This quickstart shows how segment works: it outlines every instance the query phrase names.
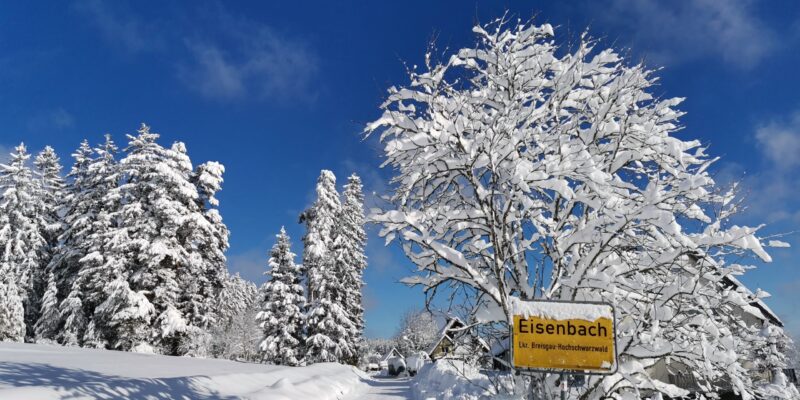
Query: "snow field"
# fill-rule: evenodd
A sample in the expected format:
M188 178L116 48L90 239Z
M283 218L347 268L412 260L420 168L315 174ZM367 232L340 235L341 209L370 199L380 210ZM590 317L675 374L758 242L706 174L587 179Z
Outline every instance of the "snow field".
M331 400L359 394L367 390L365 374L353 367L332 363L323 363L305 367L287 367L222 360L164 356L35 344L0 343L0 400L37 400L69 398L84 399L107 399L118 398L141 399L212 399Z

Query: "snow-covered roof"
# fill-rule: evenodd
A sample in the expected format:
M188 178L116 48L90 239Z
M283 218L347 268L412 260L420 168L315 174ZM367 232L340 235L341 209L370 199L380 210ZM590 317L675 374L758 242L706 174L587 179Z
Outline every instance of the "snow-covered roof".
M445 338L452 340L455 339L449 335L450 330L454 329L454 326L459 327L466 326L458 317L450 317L446 323L440 331L438 337L440 338L428 349L427 353L430 355L439 345Z
M763 320L768 320L774 324L783 327L784 325L782 321L767 305L761 298L757 298L749 304L754 307L755 307L760 311L762 315L757 315L748 310L743 310ZM756 295L734 276L729 274L723 278L731 283L735 287L742 290L746 295L753 296Z
M398 350L394 347L392 347L391 350L386 353L381 359L381 361L386 361L393 356L402 356Z

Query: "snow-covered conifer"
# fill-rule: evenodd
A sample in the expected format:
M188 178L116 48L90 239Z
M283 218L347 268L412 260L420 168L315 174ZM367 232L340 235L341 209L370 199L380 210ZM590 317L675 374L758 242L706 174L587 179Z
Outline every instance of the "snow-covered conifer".
M254 361L258 360L258 345L263 335L257 323L256 318L260 304L258 300L259 296L259 291L255 284L244 279L237 274L230 276L226 275L216 306L217 320L211 328L211 354L220 358Z
M25 332L24 311L22 298L19 294L15 281L16 278L10 264L4 262L0 262L0 341L13 341L20 342L24 340Z
M303 349L305 345L303 313L306 301L299 274L300 270L294 261L295 255L291 250L290 240L283 227L277 237L277 241L270 251L270 258L268 262L270 269L267 273L271 276L261 289L262 299L261 310L257 317L263 330L263 339L260 344L263 360L274 364L294 366L298 365L303 357Z
M62 175L62 168L59 158L52 147L46 146L36 157L34 161L35 167L40 179L40 192L38 198L44 224L43 229L43 235L47 241L50 248L54 251L58 243L60 234L63 229L62 219L60 214L64 201L65 183Z
M20 144L11 155L10 165L0 165L0 228L0 263L4 263L4 272L13 274L19 293L23 300L25 316L26 337L32 338L40 307L39 301L44 279L44 263L48 256L48 243L43 234L44 221L41 217L38 198L40 192L39 183L34 180L33 173L26 163L30 157L24 144Z
M365 246L366 242L365 221L363 206L363 197L361 179L353 173L348 179L343 195L344 199L337 220L331 254L333 258L334 270L337 276L341 277L342 291L338 293L340 297L335 300L345 308L353 324L354 329L349 336L350 345L357 353L362 341L364 324L362 300L363 274L366 264ZM352 364L357 363L356 359L346 360Z
M181 339L168 334L177 333L173 330L163 331L155 321L163 321L167 316L162 314L179 306L178 300L182 289L179 277L193 277L198 275L201 264L197 258L191 258L188 249L192 244L186 241L192 229L191 224L196 220L198 191L190 179L192 167L183 143L176 143L168 150L156 143L159 135L151 132L149 127L143 124L136 135L129 135L130 143L126 150L127 154L120 162L119 170L123 183L109 192L106 197L106 203L117 201L120 206L109 214L116 226L112 227L104 239L106 269L116 276L126 276L132 292L143 294L152 306L156 315L152 326L140 326L136 331L148 332L145 336L154 338L152 344L156 351L175 355ZM105 328L115 329L120 326L105 325L101 331L106 336L118 336L113 332L105 332ZM150 323L150 320L138 319L130 323Z
M198 211L194 216L187 242L194 245L187 247L192 259L197 263L196 274L191 280L182 282L188 290L184 290L181 299L181 308L193 325L205 329L216 320L215 311L215 302L221 291L227 273L225 252L228 247L228 239L229 233L218 210L219 202L215 196L221 188L223 180L224 166L216 162L207 162L197 166L192 176L192 180L198 191L197 205Z
M330 171L323 169L317 183L317 199L312 208L306 211L301 218L306 225L306 233L303 240L305 246L303 256L304 270L307 275L308 301L309 305L306 316L306 361L310 363L317 362L332 362L350 360L356 357L356 351L349 339L356 327L342 301L345 295L344 280L337 273L332 250L341 206L336 186L335 175Z
M35 337L37 341L46 340L51 340L55 338L60 324L60 315L58 306L57 289L54 274L51 272L47 274L47 286L41 300L41 311L38 320L35 325Z
M103 335L113 349L132 351L150 352L151 334L150 323L155 314L155 309L144 293L132 290L124 276L120 276L105 287L108 291L107 297L103 303L98 306L94 315L96 323L107 328Z
M66 293L60 304L60 315L64 325L59 334L59 341L64 344L73 345L83 344L83 339L96 307L105 300L105 286L117 277L116 273L108 268L106 254L106 240L113 224L110 214L119 206L118 198L109 198L110 191L117 186L119 178L115 156L117 149L110 135L106 135L104 143L93 150L85 139L73 155L75 161L69 175L70 179L65 200L65 229L61 236L61 246L51 262L51 268L55 275L59 293ZM91 337L96 338L95 330Z

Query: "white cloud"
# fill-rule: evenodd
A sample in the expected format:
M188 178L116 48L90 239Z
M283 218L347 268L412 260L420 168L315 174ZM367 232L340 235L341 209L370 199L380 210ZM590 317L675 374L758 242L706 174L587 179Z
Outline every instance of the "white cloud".
M782 121L773 121L758 128L756 132L755 137L764 156L770 160L776 166L784 170L800 166L800 111L796 111L788 120Z
M753 135L756 145L752 160L760 159L764 162L754 164L760 168L747 172L744 167L735 163L727 162L723 165L716 179L722 184L739 181L745 197L746 210L742 216L748 224L770 223L784 230L794 230L800 222L800 202L797 197L797 189L800 185L800 109L787 118L777 119L757 126Z
M631 0L609 0L595 3L594 15L599 21L611 24L626 32L625 37L633 38L636 51L651 50L646 53L649 60L661 65L670 65L711 55L721 58L726 63L742 69L752 68L764 59L777 45L777 34L753 12L752 0L732 0L728 1L708 0L683 1Z
M218 35L189 38L184 40L190 55L190 61L179 65L179 76L186 85L207 98L220 99L232 99L251 95L280 102L288 100L313 100L317 94L312 84L318 70L318 58L305 42L299 38L277 32L269 26L230 15L221 6L216 9L214 25L220 30Z
M299 100L314 100L317 92L312 84L319 68L318 58L306 41L292 35L278 32L270 26L230 14L221 3L210 3L185 10L192 21L199 19L200 23L188 24L186 16L172 16L167 23L146 19L127 8L125 2L103 2L99 0L83 0L76 4L76 9L94 25L107 42L130 53L156 52L173 67L177 66L177 78L191 90L207 98L219 100L241 99L250 96L279 102Z

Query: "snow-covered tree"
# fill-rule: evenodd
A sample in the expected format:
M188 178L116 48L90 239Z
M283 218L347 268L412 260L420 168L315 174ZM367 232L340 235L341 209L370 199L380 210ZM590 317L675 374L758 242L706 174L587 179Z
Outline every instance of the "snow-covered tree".
M217 300L216 309L217 320L210 330L211 336L210 352L214 357L238 360L255 361L259 360L258 344L263 335L256 318L260 306L259 297L259 291L254 283L248 281L237 275L227 276L223 281L223 287Z
M401 354L409 355L413 352L423 351L427 352L434 343L440 339L440 327L432 313L426 310L409 310L402 316L399 327L394 339Z
M60 324L60 315L58 307L57 288L54 276L52 272L47 274L47 285L41 301L41 311L38 320L35 325L35 337L37 341L47 341L55 338Z
M22 297L20 296L15 282L16 276L9 263L0 263L0 341L13 341L20 342L24 340L25 332L24 310Z
M44 284L44 267L49 255L48 241L43 235L45 222L40 212L40 185L33 177L33 173L26 163L30 157L24 144L19 144L12 153L9 165L0 165L0 249L0 260L6 273L13 273L19 293L23 300L25 312L26 337L30 338L34 337L34 328L40 309L40 298Z
M681 112L674 109L682 100L654 98L650 91L657 78L642 65L627 65L615 51L596 49L597 43L584 37L572 50L555 45L551 26L500 22L473 29L478 38L475 46L462 49L441 64L427 56L425 72L410 71L410 85L390 89L380 118L366 127L368 133L378 132L385 145L386 164L394 169L392 206L371 216L383 226L381 236L401 241L406 254L420 271L404 282L423 286L429 295L463 285L471 289L475 320L509 324L516 302L538 298L603 301L616 305L619 370L613 375L589 378L580 399L634 398L650 390L676 397L687 394L682 388L652 379L646 370L662 359L691 369L703 393L713 393L726 381L746 399L755 394L749 372L741 365L731 326L738 324L735 307L748 307L746 298L724 287L724 276L745 272L738 261L749 254L770 262L754 228L731 225L726 221L738 208L732 192L719 190L707 170L716 159L708 156L699 141L676 138ZM551 374L534 375L539 396L547 396L557 378Z
M309 305L306 316L306 361L310 363L317 362L333 362L352 359L356 354L349 337L357 329L342 301L345 295L344 281L337 273L332 250L341 205L336 187L336 179L331 171L323 170L317 182L317 199L311 208L301 216L301 221L306 223L306 232L304 238L303 268L306 273Z
M304 318L303 313L306 301L300 278L300 269L294 262L295 255L291 250L291 245L289 237L282 226L275 243L270 252L268 273L270 277L261 290L261 310L257 317L263 331L263 339L260 344L260 350L262 354L262 360L278 365L298 366L304 355Z
M342 296L338 301L344 306L354 326L354 330L350 335L350 345L357 353L363 339L364 322L362 301L363 273L367 265L365 252L366 238L362 186L360 178L353 173L344 188L343 201L339 214L332 246L332 255L336 274L341 277L343 287ZM355 359L349 361L355 364Z
M61 244L51 262L50 268L55 275L58 291L64 298L60 298L60 317L64 324L58 339L62 344L81 345L96 307L104 301L106 294L105 285L117 277L116 272L107 268L105 242L114 223L110 215L119 205L119 198L109 198L109 192L118 186L119 176L115 157L117 149L110 135L106 135L104 143L93 150L85 139L72 156L75 161L68 176L69 184L66 191L64 213L65 228L60 238ZM92 336L95 343L97 332L93 332Z
M229 246L228 241L229 233L218 210L219 202L215 196L220 191L223 180L224 166L216 162L207 162L197 166L192 176L192 180L198 191L197 207L200 212L193 215L193 222L186 241L192 244L189 248L190 256L197 264L197 276L189 276L181 283L185 289L180 300L181 308L193 325L205 329L216 320L215 311L215 300L222 289L227 272L225 252Z
M46 267L59 247L59 237L64 228L61 210L64 206L65 184L62 174L62 168L59 158L52 147L46 146L35 158L34 163L40 182L40 190L37 197L42 221L42 235L47 242L47 252L46 259L42 261ZM37 288L37 293L41 294L45 290L44 286ZM41 283L43 285L48 284L44 278Z
M196 185L192 165L183 143L177 142L168 150L157 143L159 135L151 132L149 127L143 124L136 135L130 135L125 157L119 162L118 173L122 184L109 190L102 200L109 213L101 219L110 226L97 241L102 246L82 258L102 270L102 276L126 277L131 293L142 294L152 306L155 314L153 319L138 318L129 322L149 325L135 328L149 338L155 351L167 354L197 353L191 342L196 339L195 321L204 321L208 310L209 298L215 295L206 284L197 281L206 280L212 268L217 274L220 268L219 260L208 261L206 248L208 242L214 243L216 239L203 236L219 226L208 228L210 213L204 213L202 198ZM111 339L119 335L114 329L133 329L127 326L104 324L101 319L95 322L95 332L112 344L119 342ZM220 251L228 246L226 239L222 246L218 245L214 251ZM105 293L120 293L120 289L112 290L106 288ZM187 329L173 329L185 325ZM125 340L122 345L133 343Z
M94 316L96 326L101 326L106 329L102 335L112 349L141 352L153 352L151 341L152 332L150 328L150 323L155 314L155 308L142 291L133 291L124 276L120 276L105 286L108 292L105 301L97 307Z

